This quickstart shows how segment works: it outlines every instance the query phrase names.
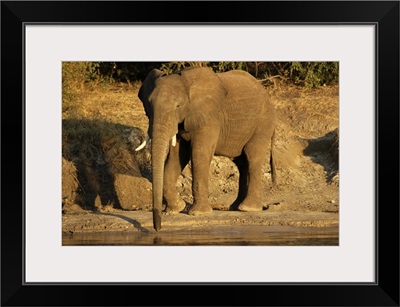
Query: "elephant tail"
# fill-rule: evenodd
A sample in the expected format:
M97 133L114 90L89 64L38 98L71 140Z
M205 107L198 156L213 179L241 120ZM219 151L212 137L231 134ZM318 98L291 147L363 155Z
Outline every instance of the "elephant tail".
M270 157L270 165L272 182L274 185L277 184L277 178L276 165L274 155L275 136L275 129L274 131L271 138L271 142Z

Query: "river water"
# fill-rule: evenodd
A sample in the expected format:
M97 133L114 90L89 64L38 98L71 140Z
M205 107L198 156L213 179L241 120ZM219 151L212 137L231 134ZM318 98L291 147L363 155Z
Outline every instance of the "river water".
M215 245L220 246L244 246L248 245L267 246L339 246L339 237L338 228L278 226L245 226L199 227L188 229L171 228L157 232L143 231L88 232L72 233L64 233L62 239L63 246L80 245L141 245L145 246L154 245L183 246Z

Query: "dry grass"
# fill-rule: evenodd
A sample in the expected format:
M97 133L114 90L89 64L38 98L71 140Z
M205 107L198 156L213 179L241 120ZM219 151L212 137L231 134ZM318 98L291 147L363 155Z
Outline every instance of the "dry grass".
M275 103L275 107L280 115L279 119L289 126L289 133L298 135L304 138L315 138L332 131L337 128L339 123L338 102L338 86L326 87L322 87L318 89L311 89L289 86L279 90L269 89L270 94Z
M140 84L136 83L131 85L125 84L120 84L105 86L99 86L88 90L83 89L75 93L73 100L63 103L63 119L82 119L103 121L147 130L148 121L141 103L137 96L137 94Z
M132 157L135 146L141 144L137 141L135 145L128 142L128 134L134 131L134 128L97 120L90 121L86 120L78 120L72 119L70 120L63 120L63 156L71 161L78 162L98 167L109 167L115 171L122 173L129 172L140 174ZM139 138L144 138L144 134L139 130L138 132Z

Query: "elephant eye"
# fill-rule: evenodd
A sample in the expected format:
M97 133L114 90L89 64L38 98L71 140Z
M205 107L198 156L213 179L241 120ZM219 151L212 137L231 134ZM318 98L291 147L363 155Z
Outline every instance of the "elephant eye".
M176 106L177 109L181 107L181 103L178 103Z

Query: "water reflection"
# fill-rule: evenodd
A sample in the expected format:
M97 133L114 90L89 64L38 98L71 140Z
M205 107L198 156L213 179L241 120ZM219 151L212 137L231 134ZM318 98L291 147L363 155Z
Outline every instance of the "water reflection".
M317 228L274 226L239 226L237 227L225 226L223 227L184 229L164 229L157 233L148 231L106 232L77 233L71 234L63 234L62 240L64 245L141 245L145 246L152 245L185 246L211 245L226 246L243 246L247 245L270 246L339 246L338 228Z

